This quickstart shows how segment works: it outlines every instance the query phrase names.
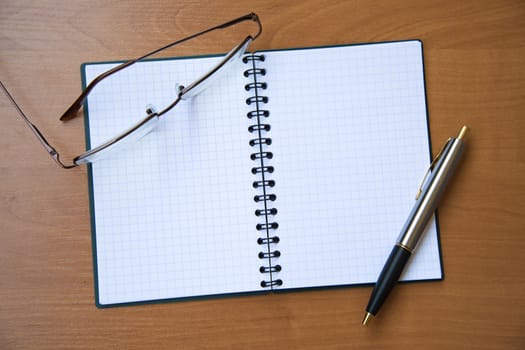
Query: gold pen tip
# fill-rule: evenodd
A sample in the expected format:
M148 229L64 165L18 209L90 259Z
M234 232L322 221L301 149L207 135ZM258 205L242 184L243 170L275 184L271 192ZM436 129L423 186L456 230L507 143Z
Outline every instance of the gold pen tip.
M370 321L374 316L374 315L370 314L372 313L367 312L364 317L362 323L363 326L367 326Z
M458 135L457 139L462 140L464 137L468 129L466 125L464 125L461 129Z

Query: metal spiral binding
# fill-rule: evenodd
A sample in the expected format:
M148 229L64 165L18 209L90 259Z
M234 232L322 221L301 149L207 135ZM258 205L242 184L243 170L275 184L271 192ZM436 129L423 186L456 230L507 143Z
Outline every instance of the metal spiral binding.
M271 125L265 121L270 115L270 111L264 107L269 101L268 97L263 95L268 86L266 82L259 81L266 73L266 69L257 66L265 61L265 56L260 54L251 54L244 57L243 62L249 66L244 72L244 76L250 80L245 86L245 90L249 93L245 103L253 108L246 115L248 119L252 120L253 124L248 127L248 132L254 134L254 138L249 141L250 146L254 148L254 152L250 156L251 160L257 163L252 169L252 174L256 176L256 180L252 184L257 193L253 200L261 206L254 212L257 217L261 218L261 222L256 225L256 229L263 235L257 239L257 243L261 248L258 258L264 261L258 272L268 275L261 282L261 288L271 288L282 285L283 281L277 277L282 268L277 262L281 254L279 250L275 249L281 238L272 233L280 227L273 219L277 213L277 209L273 207L273 202L277 199L276 195L270 192L275 185L275 181L269 178L274 171L274 167L269 164L274 154L267 149L272 143L271 138L266 135L271 129Z

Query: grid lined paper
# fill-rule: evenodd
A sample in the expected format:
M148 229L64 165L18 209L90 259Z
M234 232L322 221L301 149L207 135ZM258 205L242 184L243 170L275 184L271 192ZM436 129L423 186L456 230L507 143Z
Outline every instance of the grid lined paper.
M98 297L99 305L249 291L259 288L258 264L255 227L256 221L250 196L252 179L248 131L244 100L239 98L245 83L240 62L233 72L190 101L183 101L161 119L157 128L134 145L93 164L92 170ZM96 145L124 130L145 116L145 106L151 102L159 110L166 106L176 97L176 83L187 84L198 78L206 70L213 66L217 58L205 58L155 61L139 64L103 83L88 99L90 144ZM104 64L85 65L87 81L111 67Z
M421 43L416 41L264 52L266 75L261 77L267 84L269 116L271 145L262 147L275 155L269 162L276 170L270 176L277 183L271 190L278 198L270 206L279 210L271 219L280 225L275 233L281 239L275 247L283 254L271 262L282 266L282 271L273 273L273 278L283 279L282 289L368 283L374 282L412 206L418 184L429 163L429 147ZM259 266L266 264L258 258L257 238L264 235L254 228L262 219L254 216L254 210L264 208L262 203L254 203L253 196L261 192L252 187L253 180L250 140L254 137L246 129L254 122L245 116L254 106L246 106L245 78L242 73L247 67L240 62L229 75L190 101L184 101L161 119L157 128L134 145L94 164L91 174L97 293L97 301L100 306L124 303L257 291L261 291ZM177 83L188 85L216 62L216 56L155 61L138 64L109 79L96 88L88 100L90 143L95 146L144 118L145 106L150 103L161 109L175 98ZM407 280L442 278L436 225L433 219L425 236L403 276ZM112 64L86 64L84 68L87 81L110 68Z
M369 283L375 282L386 259L413 204L418 185L429 164L429 146L421 43L417 41L281 51L265 53L268 70L267 82L270 95L269 107L272 120L272 132L277 201L281 257L275 260L284 268L276 276L284 281L281 289L294 288ZM402 278L411 280L442 278L436 226L432 223L410 265Z

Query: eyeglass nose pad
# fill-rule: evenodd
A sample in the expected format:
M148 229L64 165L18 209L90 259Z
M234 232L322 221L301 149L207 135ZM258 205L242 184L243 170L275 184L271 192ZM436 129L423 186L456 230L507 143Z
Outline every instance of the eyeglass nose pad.
M181 97L181 94L185 88L186 87L178 83L175 83L175 90L177 94L177 96Z
M155 106L151 104L148 104L146 107L146 112L148 116L155 114L157 114L157 110Z

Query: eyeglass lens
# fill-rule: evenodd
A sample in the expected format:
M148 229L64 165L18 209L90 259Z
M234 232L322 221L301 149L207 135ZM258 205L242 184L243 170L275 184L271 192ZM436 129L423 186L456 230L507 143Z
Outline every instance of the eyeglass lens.
M155 129L158 124L159 117L173 108L181 99L185 100L193 98L213 84L220 81L220 78L226 76L229 71L243 56L252 40L251 37L248 37L236 46L216 65L192 83L181 90L178 97L173 103L153 117L151 115L123 133L107 141L75 158L74 163L79 164L91 163L97 160L108 157L108 155L116 153L130 145L135 143L143 137Z

